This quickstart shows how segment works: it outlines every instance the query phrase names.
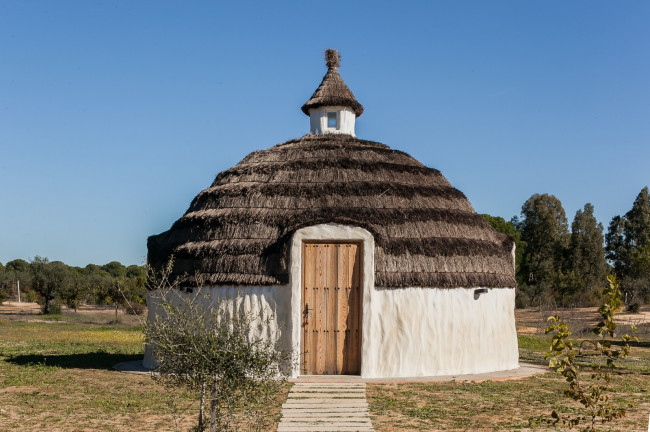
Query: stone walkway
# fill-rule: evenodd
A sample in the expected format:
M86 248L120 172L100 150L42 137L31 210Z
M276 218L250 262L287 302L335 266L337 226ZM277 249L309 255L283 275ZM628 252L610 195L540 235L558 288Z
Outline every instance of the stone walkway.
M286 401L282 407L282 417L277 430L279 432L308 431L374 431L370 420L368 406L365 394L366 384L362 382L302 382L298 381L293 386Z

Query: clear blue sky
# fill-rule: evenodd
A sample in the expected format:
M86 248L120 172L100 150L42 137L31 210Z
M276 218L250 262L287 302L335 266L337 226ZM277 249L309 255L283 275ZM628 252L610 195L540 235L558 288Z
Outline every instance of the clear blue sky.
M534 193L550 193L561 199L570 222L577 210L590 201L605 228L613 216L628 211L640 189L650 183L650 3L639 1L521 1L325 2L31 1L5 0L0 7L0 262L38 255L80 266L117 260L127 265L144 263L147 236L164 231L184 213L193 197L212 182L217 173L239 162L248 153L308 133L308 118L299 110L325 74L323 49L338 48L342 57L341 74L366 110L357 122L357 135L410 153L425 164L438 169L469 198L476 211L509 218L518 214L524 201Z

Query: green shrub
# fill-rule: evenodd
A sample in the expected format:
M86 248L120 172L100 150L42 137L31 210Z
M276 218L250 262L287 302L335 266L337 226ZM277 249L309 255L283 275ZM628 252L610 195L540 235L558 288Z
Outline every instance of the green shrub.
M24 292L24 295L27 302L36 302L37 300L37 296L35 292L31 290Z
M530 306L530 298L526 292L518 288L516 289L515 306L516 308L521 309L526 308Z
M49 304L48 307L47 313L50 314L61 314L62 308L62 304L58 301L54 301ZM41 312L46 314L45 309L45 304L42 302L40 302L41 306Z
M135 315L139 316L144 314L146 310L146 306L142 303L138 302L132 302L127 304L124 308L125 313L131 315Z

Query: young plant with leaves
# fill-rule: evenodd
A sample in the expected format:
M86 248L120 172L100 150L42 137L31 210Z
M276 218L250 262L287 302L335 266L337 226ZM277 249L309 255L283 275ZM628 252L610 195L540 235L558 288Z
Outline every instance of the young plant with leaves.
M551 414L552 419L546 421L554 425L561 423L571 428L584 425L582 431L596 431L597 424L608 423L625 415L625 409L615 403L610 395L612 389L610 385L613 370L617 367L616 361L628 357L630 350L629 341L637 338L626 334L621 337L624 346L618 347L613 344L611 338L615 338L617 326L614 319L616 314L621 310L621 293L619 281L610 274L607 278L609 284L603 291L604 302L598 311L601 316L601 320L592 331L600 339L581 341L577 349L575 343L570 340L571 332L567 325L557 315L549 318L551 325L546 329L546 333L553 333L552 344L545 357L549 359L549 367L561 374L569 384L564 394L583 405L583 413L572 415L560 415L555 409ZM581 367L591 367L591 374L581 373ZM593 352L585 354L584 346L591 346ZM632 326L632 332L637 330Z
M207 289L196 288L184 289L176 282L169 282L170 265L157 277L149 276L148 287L156 289L149 294L156 308L155 318L147 322L145 329L146 342L153 348L157 364L152 377L166 387L187 389L200 395L200 403L198 431L203 429L203 406L205 397L210 407L210 431L247 430L260 430L270 419L265 407L277 395L285 381L284 372L289 369L290 352L278 348L276 339L254 337L254 328L265 324L258 313L243 311L229 300L211 300Z

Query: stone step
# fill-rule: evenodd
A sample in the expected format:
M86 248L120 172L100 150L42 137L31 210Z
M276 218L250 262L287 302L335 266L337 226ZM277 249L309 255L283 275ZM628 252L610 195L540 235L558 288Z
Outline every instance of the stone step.
M368 407L367 401L358 399L348 400L339 399L341 400L318 399L310 399L308 400L287 400L282 406L283 408L295 408L299 407L310 408L326 408L339 407L343 408L348 407Z
M366 416L344 416L342 417L332 416L324 412L321 416L302 416L298 417L284 416L282 418L282 422L291 423L330 423L343 422L366 423L370 424L370 422Z
M304 425L294 426L285 425L281 426L278 426L277 432L371 432L375 429L371 426L329 426L325 425L321 426L302 426Z
M365 383L355 382L339 382L330 377L331 382L298 382L293 385L285 402L282 406L282 417L277 430L278 432L345 431L374 431L369 414L369 409L365 393L366 387ZM320 377L311 377L315 380Z
M311 393L307 392L301 392L297 393L293 392L289 392L289 397L293 399L306 398L321 398L344 399L365 399L365 393L360 394L342 393L327 393L315 392Z
M297 386L310 386L329 387L333 386L346 387L366 387L366 383L360 382L356 383L334 382L297 382L292 385Z
M342 420L359 421L364 420L365 422L369 418L367 412L361 412L356 414L350 413L329 413L325 412L323 413L305 413L294 415L283 415L282 418L283 421L302 421L303 419L307 419L317 421L321 419L335 420L342 421Z
M357 407L334 407L328 408L288 408L283 411L283 416L314 415L357 415L355 414L368 415L368 409Z
M298 388L294 387L290 390L293 392L302 393L318 392L325 393L331 393L342 392L354 394L364 394L367 390L364 388L351 388L329 387L325 388L303 387Z

